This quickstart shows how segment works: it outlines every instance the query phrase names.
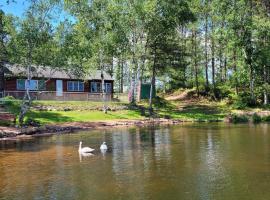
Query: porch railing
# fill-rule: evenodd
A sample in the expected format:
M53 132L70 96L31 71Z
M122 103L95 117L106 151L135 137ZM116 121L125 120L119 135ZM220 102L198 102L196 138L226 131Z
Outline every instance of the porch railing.
M30 95L33 100L50 100L69 101L103 101L103 97L102 93L96 93L78 92L62 92L61 96L59 95L60 96L56 95L59 93L52 91L30 91ZM25 91L4 91L3 97L4 96L12 96L17 99L23 99L24 95L25 95ZM104 94L105 96L105 100L108 101L112 101L113 99L113 95L111 94Z

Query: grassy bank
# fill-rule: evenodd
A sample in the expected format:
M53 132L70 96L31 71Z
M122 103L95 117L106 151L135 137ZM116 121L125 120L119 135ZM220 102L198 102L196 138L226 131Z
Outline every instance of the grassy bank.
M30 119L34 119L42 124L54 123L73 122L100 121L104 120L143 119L143 117L138 110L129 110L126 105L122 103L114 102L108 104L109 110L106 115L102 110L103 103L99 102L83 102L79 101L75 102L70 102L48 101L34 101L30 110L26 116L26 120ZM5 103L5 107L7 111L12 113L18 116L20 111L20 107L21 101L7 100Z
M108 102L107 105L109 109L108 113L106 114L102 112L103 102L72 101L61 102L59 101L34 101L30 110L26 116L26 120L33 119L41 124L72 122L84 122L116 120L131 120L135 119L137 120L149 118L148 105L148 101L143 101L136 106L131 106L127 103L123 102ZM182 99L168 100L165 98L158 98L154 100L154 117L159 118L188 121L221 121L230 116L229 120L233 122L262 121L267 121L270 117L268 109L262 108L250 108L239 110L235 110L224 101L217 102L208 100L204 98L195 98L192 96L188 98L182 98L182 93L180 95ZM17 116L19 115L21 101L7 100L5 103L5 107L7 111ZM258 117L253 113L259 113ZM262 117L260 113L264 113Z
M107 114L103 113L102 110L103 105L102 102L70 102L48 101L34 101L31 110L26 114L26 119L33 119L43 124L51 123L74 122L87 122L92 121L115 120L146 119L149 115L146 101L138 104L138 107L130 107L128 103L111 102L107 104L109 110ZM165 100L161 101L159 100L154 102L155 117L160 118L175 119L179 119L187 121L222 120L225 116L227 114L221 106L217 105L204 104L192 105L185 105L178 102L170 102ZM6 110L18 116L20 109L20 101L7 101L5 104Z
M219 120L223 120L224 118L230 111L223 103L217 102L210 102L206 100L202 100L193 102L189 101L169 101L162 98L159 98L154 100L154 109L156 112L158 116L166 118L175 119L180 119L190 121L204 121ZM148 102L146 101L140 103L142 106L146 107Z

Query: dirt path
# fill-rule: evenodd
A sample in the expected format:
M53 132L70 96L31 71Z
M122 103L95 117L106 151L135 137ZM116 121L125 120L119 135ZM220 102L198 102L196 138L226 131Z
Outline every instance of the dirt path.
M166 100L171 101L179 100L183 100L187 99L189 91L187 90L186 90L180 94L176 95L172 95L165 98Z

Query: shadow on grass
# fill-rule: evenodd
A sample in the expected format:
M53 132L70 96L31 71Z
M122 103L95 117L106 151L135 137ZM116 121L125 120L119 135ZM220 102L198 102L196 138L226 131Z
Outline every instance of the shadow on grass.
M222 111L218 108L205 105L187 105L189 106L184 106L183 109L182 113L200 113L208 115L209 114L220 114L221 112Z
M50 122L50 123L70 122L74 121L72 117L65 116L60 113L54 112L43 112L45 111L40 112L36 112L30 111L26 116L27 118L34 119L42 123L42 124Z
M109 116L113 119L115 117L117 117L119 119L129 119L126 117L124 117L120 115L108 113L105 115Z
M31 108L30 110L26 115L26 119L33 119L38 121L43 124L46 123L51 122L71 122L72 120L72 118L67 116L63 116L61 113L45 111L31 111ZM4 107L5 105L6 110L18 116L20 111L21 102L19 101L6 101Z
M142 113L142 112L141 108L136 108L138 109L133 108L135 109L129 109L129 112L128 112L124 114L119 113L115 112L108 112L106 115L111 117L108 118L113 119L127 119L125 120L132 119L137 119L143 116Z
M176 109L176 106L169 101L162 98L156 97L158 98L153 99L153 104L155 108L159 108L170 109Z
M185 119L204 120L217 120L223 118L225 115L223 111L217 107L213 107L205 105L189 105L185 106L181 107L183 108L177 109L176 108L169 110L167 109L163 110L164 114L166 114L170 116L172 118L177 118L181 119L181 118Z

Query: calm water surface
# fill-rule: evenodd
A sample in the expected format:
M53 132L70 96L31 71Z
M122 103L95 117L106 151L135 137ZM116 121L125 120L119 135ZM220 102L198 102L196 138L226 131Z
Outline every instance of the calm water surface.
M270 199L270 125L265 124L255 125L246 125L206 124L191 124L172 126L106 130L90 131L81 133L39 138L18 142L0 143L0 199L77 199L163 199L199 199L203 200L214 199L223 199L227 200L238 199ZM77 151L80 139L87 146L98 149L93 156L80 158ZM100 153L99 145L106 140L110 150L105 154Z

